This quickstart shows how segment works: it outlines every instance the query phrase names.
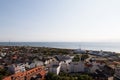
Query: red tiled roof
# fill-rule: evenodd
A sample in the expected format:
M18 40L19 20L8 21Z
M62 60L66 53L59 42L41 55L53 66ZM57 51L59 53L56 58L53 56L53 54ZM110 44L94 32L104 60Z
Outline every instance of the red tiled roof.
M3 80L13 80L10 78L15 77L15 78L19 77L19 79L22 77L26 77L24 76L29 77L32 75L38 74L42 74L41 75L43 79L46 74L46 71L42 68L44 67L37 67L35 68L34 68L28 71L23 72L19 72L10 76L4 78Z

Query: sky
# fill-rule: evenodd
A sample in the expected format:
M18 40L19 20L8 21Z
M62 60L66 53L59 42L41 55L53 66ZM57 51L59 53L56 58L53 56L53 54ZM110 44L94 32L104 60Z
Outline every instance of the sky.
M119 42L120 40L120 4L120 0L0 0L0 42L6 42L10 41L21 42Z

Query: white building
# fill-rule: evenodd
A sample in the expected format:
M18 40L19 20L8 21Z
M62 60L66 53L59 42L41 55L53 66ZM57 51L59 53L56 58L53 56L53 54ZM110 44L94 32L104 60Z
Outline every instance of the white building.
M53 60L50 64L50 66L56 65L60 65L61 63L59 61Z
M64 72L68 73L69 68L69 64L65 63L67 62L62 62L61 65L61 71Z
M8 65L8 70L12 73L16 73L26 71L25 66L24 64L15 64L17 65L14 64L9 66Z
M58 75L60 71L61 66L61 62L54 60L51 62L50 62L49 66L47 66L49 70L49 72L50 72L54 73Z
M34 61L35 65L38 66L43 66L44 65L42 61Z
M69 68L68 72L84 72L84 70L85 66L83 61L78 61L80 62L72 62L69 64Z
M30 66L28 62L26 62L25 65L26 68L30 68Z
M53 60L54 59L48 59L46 60L45 60L44 64L46 65L51 63Z
M58 75L60 71L60 65L54 65L49 68L49 72L50 72L54 73Z
M36 67L35 63L31 63L30 66L30 68L32 68Z
M1 57L0 57L1 60L3 58Z
M0 56L5 57L6 55L6 53L0 53Z

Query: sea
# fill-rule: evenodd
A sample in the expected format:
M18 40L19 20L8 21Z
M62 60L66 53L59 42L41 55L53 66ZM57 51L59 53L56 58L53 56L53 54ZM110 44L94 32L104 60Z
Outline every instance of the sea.
M0 42L0 46L26 46L41 47L46 47L55 48L70 49L76 49L91 50L101 50L105 51L118 52L120 53L120 42Z

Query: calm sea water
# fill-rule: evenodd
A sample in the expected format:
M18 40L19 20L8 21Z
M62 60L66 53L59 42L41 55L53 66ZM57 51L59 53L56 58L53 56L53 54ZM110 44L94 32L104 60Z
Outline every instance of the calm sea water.
M115 43L111 42L113 43L101 42L0 42L0 45L9 46L30 46L41 47L45 47L60 48L75 49L80 49L78 48L89 50L103 50L107 51L120 52L120 43Z

